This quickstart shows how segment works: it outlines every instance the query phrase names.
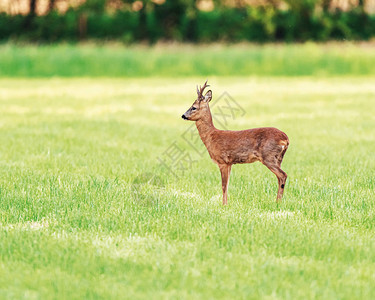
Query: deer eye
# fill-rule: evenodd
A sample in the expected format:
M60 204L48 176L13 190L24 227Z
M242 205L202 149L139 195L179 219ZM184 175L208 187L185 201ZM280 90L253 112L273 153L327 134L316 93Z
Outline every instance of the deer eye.
M192 109L193 111L197 109L196 107L192 107Z

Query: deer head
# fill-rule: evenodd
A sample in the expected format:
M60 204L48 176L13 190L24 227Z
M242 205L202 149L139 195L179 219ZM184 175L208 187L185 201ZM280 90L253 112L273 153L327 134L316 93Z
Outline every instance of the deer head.
M209 111L209 107L208 103L211 101L212 97L212 92L210 89L203 97L203 92L206 87L208 87L207 83L207 79L203 86L198 89L198 85L197 88L197 93L198 97L197 98L192 105L182 116L183 119L187 120L196 121L200 120L203 116L207 114L207 111Z

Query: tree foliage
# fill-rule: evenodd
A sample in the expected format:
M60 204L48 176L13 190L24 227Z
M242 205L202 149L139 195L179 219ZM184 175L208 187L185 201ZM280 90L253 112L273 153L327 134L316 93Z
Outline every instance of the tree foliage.
M139 41L155 42L159 40L170 40L200 42L223 41L299 41L312 40L323 41L331 39L368 39L375 36L375 16L365 12L363 1L359 1L357 6L345 11L333 6L334 2L330 0L264 0L261 5L250 5L244 0L213 0L213 9L208 11L198 9L200 2L190 0L87 0L79 7L71 7L65 12L58 11L58 4L66 0L49 0L47 13L43 15L37 15L37 7L40 0L29 0L30 8L29 16L0 14L0 40L19 39L35 41L43 41L76 40L88 38L93 39L114 39L129 43Z

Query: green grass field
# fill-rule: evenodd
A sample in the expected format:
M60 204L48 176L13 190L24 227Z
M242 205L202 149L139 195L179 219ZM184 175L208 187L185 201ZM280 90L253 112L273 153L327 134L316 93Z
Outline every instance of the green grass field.
M283 204L275 204L277 185L275 176L259 163L234 166L229 191L229 205L222 208L219 172L206 153L201 157L180 137L191 124L179 118L195 98L194 84L202 82L203 78L177 79L6 79L0 80L0 198L0 299L159 298L318 299L375 299L375 206L374 202L375 78L332 78L321 80L306 78L250 78L209 78L216 97L226 90L244 108L245 116L227 121L231 130L274 125L288 133L291 143L282 166L289 175ZM195 165L177 178L160 166L157 159L175 142L197 160ZM148 173L156 175L159 180L144 181Z
M89 44L79 46L66 44L62 45L32 45L0 44L0 77L48 77L52 76L67 77L75 76L96 77L162 77L169 78L173 77L222 76L311 76L318 77L352 75L360 76L369 75L375 76L375 43L364 43L360 44L346 43L315 44L311 43L299 44L276 45L272 44L259 45L253 44L195 46L191 45L159 45L152 48L138 45L130 46L125 46L118 44L107 45Z
M357 76L356 60L343 67L351 71L339 77L325 76L296 77L280 76L243 76L239 77L209 76L216 109L225 102L215 101L226 91L245 113L227 118L226 128L236 130L264 126L275 126L287 133L291 142L282 166L288 176L283 202L276 205L277 178L260 163L233 166L229 189L229 205L223 208L219 170L205 151L201 157L189 144L196 138L185 134L192 123L181 120L181 116L196 98L195 85L203 83L207 77L178 74L173 78L154 75L148 78L115 78L8 78L21 76L15 64L0 58L0 64L14 67L0 69L0 175L0 299L375 299L375 155L375 75ZM174 144L195 160L179 171L174 164L169 171L157 159L164 158ZM44 77L50 74L39 71L24 73L25 77ZM71 70L67 62L68 75L82 75ZM27 46L16 51L27 53ZM194 144L201 152L202 146L199 142ZM316 70L324 69L323 65L317 65ZM13 46L3 45L2 50Z

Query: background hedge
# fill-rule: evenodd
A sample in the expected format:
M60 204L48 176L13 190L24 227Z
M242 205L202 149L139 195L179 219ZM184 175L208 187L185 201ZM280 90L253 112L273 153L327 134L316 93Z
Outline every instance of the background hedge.
M105 11L70 9L64 14L53 11L44 16L14 15L0 14L0 40L53 41L75 41L84 39L119 40L128 43L143 41L155 42L159 40L167 40L199 42L228 41L232 42L247 41L264 42L269 41L301 41L312 40L316 41L337 40L367 40L375 36L375 15L370 15L358 8L345 12L339 10L317 12L313 10L305 12L298 10L279 10L272 7L252 7L234 8L222 7L209 12L196 10L189 14L185 10L180 11L161 5L152 10L132 11L118 11L111 14Z

